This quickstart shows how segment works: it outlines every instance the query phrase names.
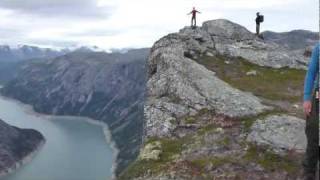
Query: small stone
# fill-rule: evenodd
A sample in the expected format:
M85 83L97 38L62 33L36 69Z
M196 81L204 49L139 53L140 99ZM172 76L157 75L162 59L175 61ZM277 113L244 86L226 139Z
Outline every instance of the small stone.
M294 104L293 107L297 109L299 109L299 105L298 104Z
M206 55L206 56L213 57L214 56L211 52L207 52Z
M257 71L255 70L254 70L247 72L246 75L249 76L256 76L257 75Z
M223 128L218 128L217 127L216 132L221 133L222 133L224 132Z

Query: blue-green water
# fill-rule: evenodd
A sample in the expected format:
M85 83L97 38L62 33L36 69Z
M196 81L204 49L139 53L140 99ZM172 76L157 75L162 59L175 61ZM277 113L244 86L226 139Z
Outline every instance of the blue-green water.
M4 178L4 180L106 180L111 179L111 171L113 156L113 152L109 144L107 143L101 126L91 124L76 117L67 117L44 116L33 113L25 106L16 102L0 97L0 118L12 125L22 128L31 128L39 131L46 137L46 143L40 151L36 155L31 162L18 169L16 172Z

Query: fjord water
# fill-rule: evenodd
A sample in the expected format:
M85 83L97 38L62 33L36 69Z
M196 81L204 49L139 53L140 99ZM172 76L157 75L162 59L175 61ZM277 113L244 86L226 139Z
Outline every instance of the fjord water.
M102 126L94 125L83 120L77 117L68 117L44 116L33 113L26 106L8 99L0 97L0 118L12 125L22 128L31 128L37 130L43 134L46 139L46 143L29 163L20 168L14 173L4 178L4 180L106 180L111 179L111 171L113 156L113 152L111 146L107 143L104 135Z

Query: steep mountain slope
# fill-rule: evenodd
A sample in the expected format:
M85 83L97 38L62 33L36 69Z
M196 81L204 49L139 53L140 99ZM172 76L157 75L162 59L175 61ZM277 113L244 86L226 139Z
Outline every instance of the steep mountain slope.
M17 168L21 165L34 153L38 150L45 141L43 136L38 132L34 130L26 129L20 129L9 125L4 122L0 119L0 177L1 177L11 172Z
M18 70L20 65L21 65L21 62L0 62L0 84L3 84L11 80L12 79L13 79L16 74Z
M308 60L302 54L275 43L263 41L243 27L227 20L221 19L205 22L202 27L194 29L186 27L178 33L170 34L162 38L154 44L147 62L148 77L147 82L147 97L144 109L145 116L144 125L144 144L136 161L120 175L120 179L182 179L245 179L272 179L276 180L295 179L299 176L300 162L305 145L304 126L304 121L300 119L300 103L305 66Z
M143 107L145 83L145 62L149 49L141 49L137 50L132 50L125 54L117 53L110 54L99 52L82 52L78 51L50 60L43 62L31 62L24 65L16 78L8 83L1 91L3 95L17 99L25 103L33 105L34 109L38 112L50 114L69 115L76 115L85 116L105 122L109 125L113 138L119 150L117 162L118 164L117 172L120 172L137 155L141 141L142 133Z

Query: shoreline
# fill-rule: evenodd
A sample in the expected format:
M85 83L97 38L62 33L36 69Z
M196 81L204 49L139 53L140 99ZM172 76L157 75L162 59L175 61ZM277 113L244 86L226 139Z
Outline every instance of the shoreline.
M27 155L20 160L14 163L12 166L5 169L4 168L4 172L0 173L0 178L3 178L8 176L12 174L19 169L26 165L30 163L41 150L44 146L46 142L46 139L44 139L38 144L36 148Z
M64 118L64 120L68 120L72 118L76 118L78 120L76 121L81 121L94 125L100 126L102 129L102 133L104 134L106 142L111 148L113 152L112 159L113 159L112 166L110 170L111 172L111 176L112 180L116 179L116 175L115 171L117 167L117 158L119 153L119 149L118 149L116 144L112 139L111 131L107 123L87 117L79 116L67 116L57 115L43 114L35 111L32 105L26 104L16 99L6 97L0 94L0 99L6 100L17 104L22 107L22 110L28 114L33 115L39 117L41 117L46 120L52 121L51 118L56 117L60 118ZM2 86L0 84L0 90ZM0 178L2 177L0 173Z

